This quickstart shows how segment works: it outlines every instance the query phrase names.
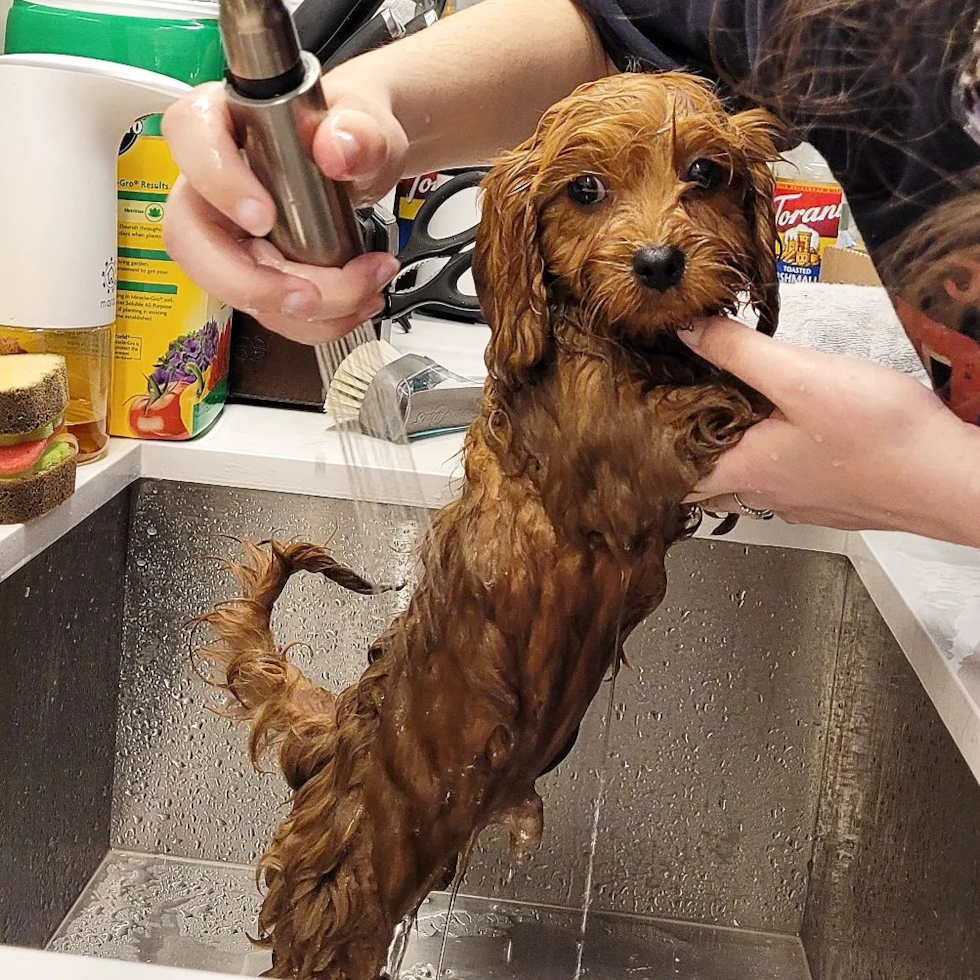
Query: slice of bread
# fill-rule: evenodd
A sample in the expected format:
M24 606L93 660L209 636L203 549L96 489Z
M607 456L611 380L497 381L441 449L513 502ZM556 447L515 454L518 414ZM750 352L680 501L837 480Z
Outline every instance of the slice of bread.
M59 463L23 480L0 480L0 524L10 524L23 523L39 517L70 498L74 492L76 479L77 451L73 452Z
M63 413L68 403L67 371L64 358L58 355L36 354L11 354L0 356L0 432L12 435L31 432Z

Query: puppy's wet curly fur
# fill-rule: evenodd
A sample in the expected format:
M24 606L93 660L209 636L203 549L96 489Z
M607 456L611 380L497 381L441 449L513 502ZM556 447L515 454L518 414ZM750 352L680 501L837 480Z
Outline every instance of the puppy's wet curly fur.
M394 928L433 888L444 887L474 837L490 823L506 823L518 848L539 840L543 822L535 781L565 754L606 672L619 666L624 638L665 596L665 551L690 531L691 511L681 502L697 481L767 408L759 397L698 359L677 339L675 331L700 316L734 309L745 292L758 310L761 328L772 333L777 317L771 177L766 162L776 156L777 125L762 111L728 117L708 87L686 75L612 77L581 89L545 115L534 137L501 160L488 178L474 270L492 336L482 411L466 437L463 493L439 513L422 550L420 582L408 609L372 647L362 680L338 696L315 685L296 668L270 635L270 610L293 573L311 571L361 593L373 586L311 544L246 546L245 561L233 567L244 596L202 617L219 639L202 652L235 715L252 723L252 757L275 745L294 799L259 867L266 894L260 917L262 942L274 950L273 978L372 980L382 972Z

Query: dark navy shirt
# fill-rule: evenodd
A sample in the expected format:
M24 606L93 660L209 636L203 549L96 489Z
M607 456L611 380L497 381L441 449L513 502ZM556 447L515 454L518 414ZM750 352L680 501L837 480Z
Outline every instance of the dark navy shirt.
M980 254L980 226L965 244L961 235L934 287L943 295L911 297L887 265L897 246L915 247L917 223L965 194L980 202L980 148L964 130L954 108L954 86L980 14L980 0L925 0L897 7L882 0L842 0L837 9L848 9L848 18L825 12L805 20L809 5L801 0L575 0L595 23L607 53L620 70L688 70L717 81L727 95L769 108L824 156L847 196L861 233L893 294L904 324L933 377L935 387L965 419L980 422L980 315L973 294L980 300L980 265L970 271ZM947 296L943 291L951 268L957 285ZM787 56L786 38L803 39Z

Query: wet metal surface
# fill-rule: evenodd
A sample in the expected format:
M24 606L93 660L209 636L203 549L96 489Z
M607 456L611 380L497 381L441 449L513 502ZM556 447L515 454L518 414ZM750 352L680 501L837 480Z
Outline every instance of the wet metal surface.
M610 784L600 826L595 902L600 908L735 927L797 933L802 922L839 628L846 562L831 555L700 541L676 548L668 564L669 584L665 605L639 630L626 649L633 667L619 676L610 761Z
M606 692L598 696L573 755L539 786L545 799L546 827L542 848L526 864L513 869L502 836L490 831L474 856L465 887L471 894L580 909L583 904L599 771L610 778L595 858L595 906L600 909L795 934L801 925L832 672L843 598L844 559L815 553L697 541L678 546L669 561L669 592L663 608L636 632L626 648L632 665L618 680L608 761L602 753ZM113 840L120 849L250 864L266 845L288 795L278 776L253 774L245 757L245 733L207 711L209 695L188 668L185 619L231 594L229 579L200 555L232 552L234 544L218 535L331 537L339 558L393 580L405 576L412 528L401 509L376 510L368 529L347 501L145 481L137 490L127 601ZM368 643L385 627L404 596L360 598L305 575L292 582L276 612L279 639L309 642L294 654L304 667L337 688L359 675Z
M849 578L823 795L809 900L803 933L815 980L980 980L980 788L899 647L854 572Z
M451 977L553 980L808 980L797 934L801 928L816 980L980 980L980 789L857 577L835 556L698 541L674 551L667 602L627 645L631 666L596 699L573 755L543 784L547 829L541 850L515 869L501 837L489 833L473 857L463 894L451 925L447 964ZM228 580L200 556L232 549L218 534L331 536L338 554L391 581L406 577L416 517L396 508L366 520L345 502L145 482L135 489L129 564L124 570L129 500L122 496L0 586L0 772L0 942L41 946L78 896L111 841L152 856L112 852L58 934L55 949L256 976L270 961L248 943L260 902L249 865L264 846L288 796L280 779L250 771L243 732L208 711L209 695L188 668L185 619L229 594ZM294 654L306 669L338 688L359 676L367 643L387 624L407 595L357 599L306 576L292 584L277 613L279 636L312 643ZM432 980L445 926L447 898L435 895L423 908L403 977ZM592 866L592 912L581 944L585 881ZM606 789L595 836L593 824L600 781Z
M269 954L253 948L246 937L258 908L252 869L190 862L148 856L112 853L49 947L62 952L254 976L270 966ZM602 915L594 921L586 937L581 975L595 980L809 980L800 944L792 938ZM473 898L459 898L453 913L443 977L467 980L574 980L578 961L579 917L571 912ZM435 895L422 907L400 975L401 980L434 980L447 914L447 896Z
M0 585L0 903L0 943L33 946L43 945L100 862L108 848L128 513L128 494L122 494Z
M363 531L349 502L144 481L134 493L135 518L130 547L117 756L113 843L123 849L250 864L264 850L289 794L278 775L254 773L246 757L246 730L212 713L215 698L190 668L188 619L234 594L234 582L208 555L236 556L237 544L228 535L262 539L274 534L331 542L338 553L394 582L405 577L414 530L401 511L382 528ZM386 627L408 593L361 598L312 576L297 576L277 606L274 626L282 639L308 641L312 647L297 647L292 655L301 667L336 690L353 682L366 665L367 643ZM365 538L376 543L378 554L361 555Z

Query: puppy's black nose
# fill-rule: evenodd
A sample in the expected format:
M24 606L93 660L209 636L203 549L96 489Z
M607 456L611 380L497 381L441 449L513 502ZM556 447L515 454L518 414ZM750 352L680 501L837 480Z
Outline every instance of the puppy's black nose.
M647 288L663 292L677 285L682 279L686 262L685 254L679 247L669 245L643 247L635 253L632 260L633 271L637 279Z

